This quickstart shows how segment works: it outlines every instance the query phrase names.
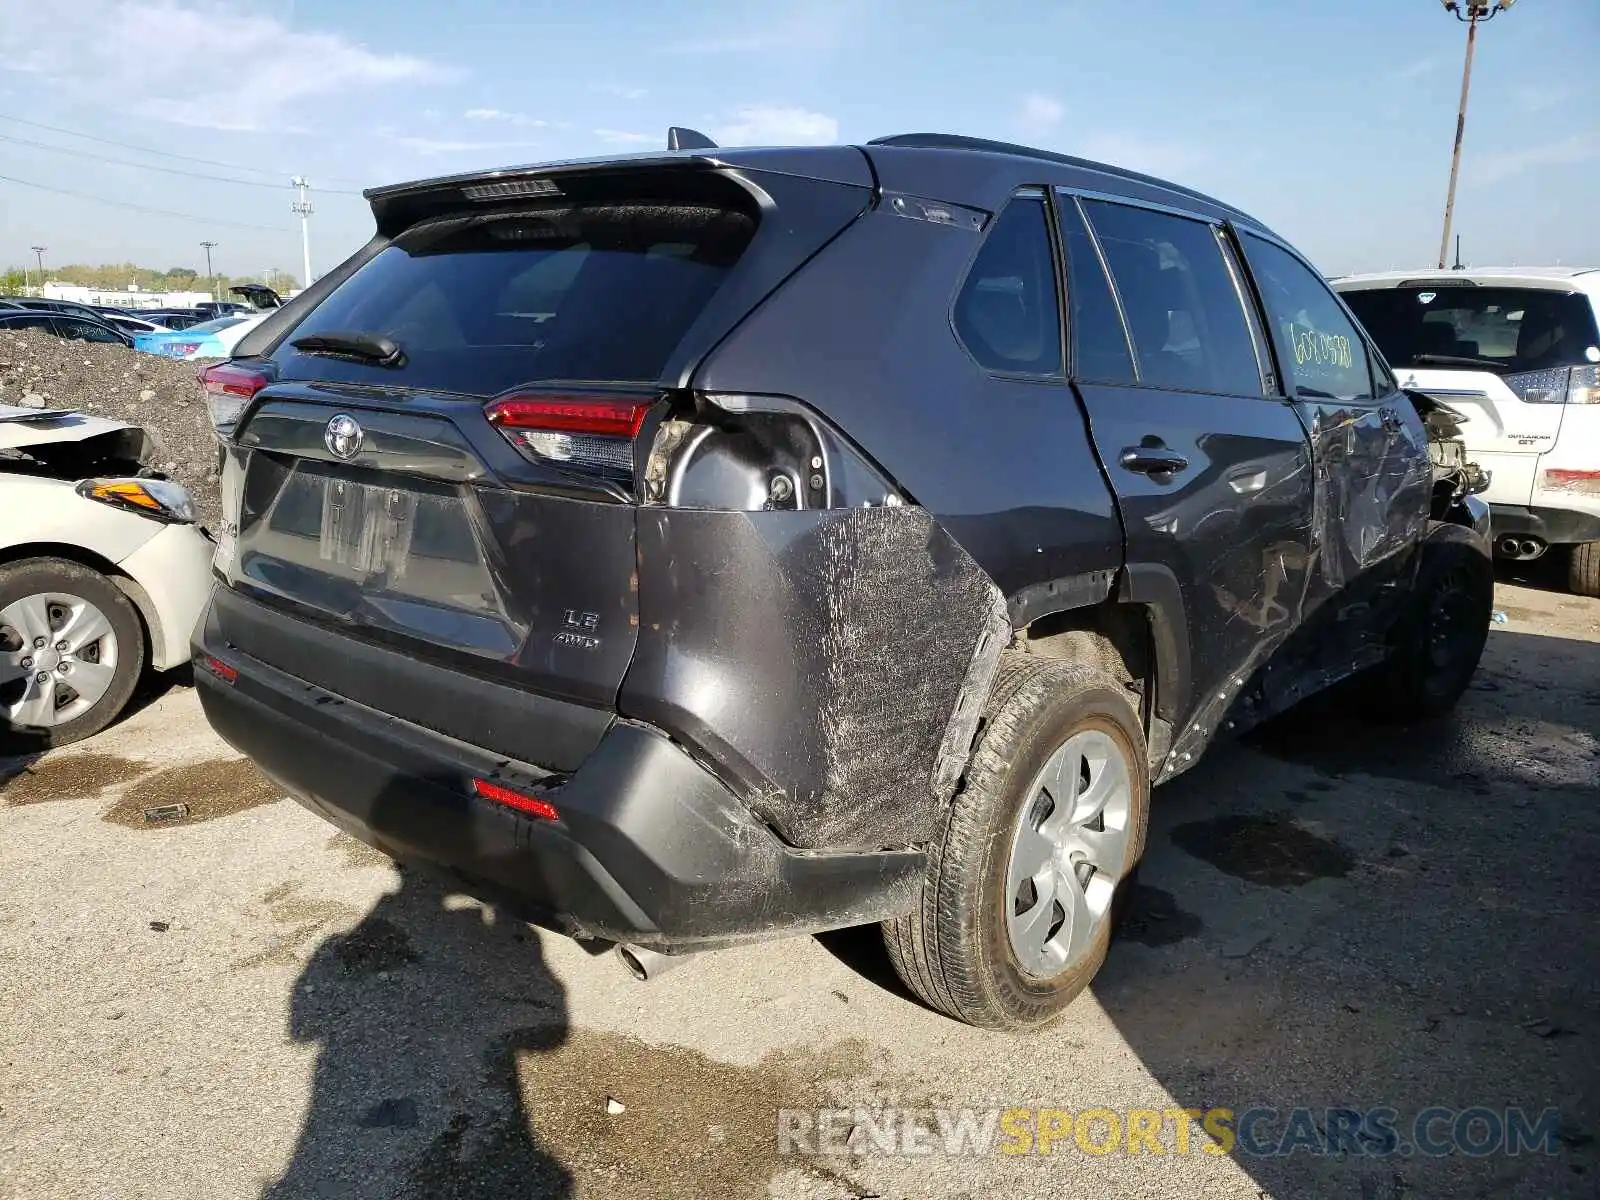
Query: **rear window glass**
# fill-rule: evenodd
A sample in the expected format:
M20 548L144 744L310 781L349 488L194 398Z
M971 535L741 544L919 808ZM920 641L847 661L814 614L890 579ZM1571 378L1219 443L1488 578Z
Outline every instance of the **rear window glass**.
M409 231L367 263L294 329L275 353L282 377L391 383L407 387L489 395L541 380L650 382L659 378L671 355L748 244L756 224L746 213L705 205L637 203L528 210L430 222ZM385 335L400 345L406 359L400 368L384 368L354 360L302 355L289 344L306 334L352 330Z
M1150 386L1225 394L1262 395L1260 367L1243 305L1212 227L1207 223L1132 206L1087 200L1084 207L1098 236L1119 295L1137 353L1140 383Z
M1086 380L1132 385L1136 380L1125 329L1099 257L1073 198L1064 195L1059 206L1062 236L1068 264L1068 294L1074 358L1073 367L1076 377Z
M1342 292L1342 298L1357 316L1393 366L1457 366L1514 373L1585 363L1588 349L1600 344L1590 300L1580 294L1529 288L1411 286Z

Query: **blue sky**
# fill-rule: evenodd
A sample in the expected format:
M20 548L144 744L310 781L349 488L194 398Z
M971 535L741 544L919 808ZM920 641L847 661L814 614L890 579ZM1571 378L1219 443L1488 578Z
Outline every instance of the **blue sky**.
M203 267L202 238L217 240L217 270L241 273L300 265L288 176L301 172L313 182L313 268L322 271L365 239L371 220L357 192L364 186L465 169L661 146L669 123L691 124L727 144L858 141L893 132L936 130L1024 141L1163 175L1212 193L1265 219L1330 272L1427 264L1437 250L1465 32L1434 0L1071 0L1060 3L722 2L552 4L534 0L459 0L448 8L415 0L76 0L69 5L0 0L0 176L186 216L147 214L0 180L0 265L31 259L30 244L48 245L47 263L121 261ZM1600 1L1523 0L1480 32L1457 221L1468 262L1600 263ZM263 188L192 178L177 171L249 179Z

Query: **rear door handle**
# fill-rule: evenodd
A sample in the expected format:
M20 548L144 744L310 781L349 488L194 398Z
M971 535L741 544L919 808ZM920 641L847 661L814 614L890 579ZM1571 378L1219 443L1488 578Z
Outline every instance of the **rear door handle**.
M1123 468L1130 471L1149 475L1174 474L1186 470L1189 465L1188 459L1165 446L1142 446L1124 448L1118 461Z

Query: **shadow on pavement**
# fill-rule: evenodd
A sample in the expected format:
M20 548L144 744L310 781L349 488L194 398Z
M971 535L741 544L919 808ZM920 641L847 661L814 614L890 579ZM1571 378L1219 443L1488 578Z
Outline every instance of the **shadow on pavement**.
M310 1101L291 1163L282 1177L264 1191L265 1200L297 1200L308 1197L380 1196L400 1200L497 1200L514 1197L560 1198L573 1195L572 1176L539 1141L524 1102L518 1071L519 1057L554 1052L569 1036L564 989L545 966L538 934L522 923L455 895L445 881L421 869L401 868L399 890L382 897L354 928L319 945L296 982L290 1006L290 1037L319 1048ZM381 798L372 824L384 828Z
M1258 731L1241 747L1219 747L1192 772L1156 794L1147 854L1129 922L1093 990L1131 1048L1179 1107L1268 1110L1234 1156L1266 1197L1594 1197L1600 1190L1600 859L1600 644L1497 630L1473 686L1451 719L1405 729L1372 725L1331 703L1313 703ZM1337 1110L1391 1109L1399 1148L1416 1142L1417 1117L1432 1106L1450 1112L1421 1131L1439 1143L1455 1132L1486 1153L1386 1154L1381 1126L1343 1136ZM1560 1110L1543 1129L1554 1152L1503 1153L1506 1111L1518 1107L1535 1127L1547 1109ZM1468 1127L1455 1125L1455 1115L1474 1107L1489 1111Z

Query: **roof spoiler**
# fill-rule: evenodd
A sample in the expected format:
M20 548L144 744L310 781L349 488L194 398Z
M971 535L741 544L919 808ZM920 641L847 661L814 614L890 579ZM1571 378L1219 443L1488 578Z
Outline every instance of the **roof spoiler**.
M690 128L673 126L668 128L667 147L668 151L718 149L715 142L704 134Z

